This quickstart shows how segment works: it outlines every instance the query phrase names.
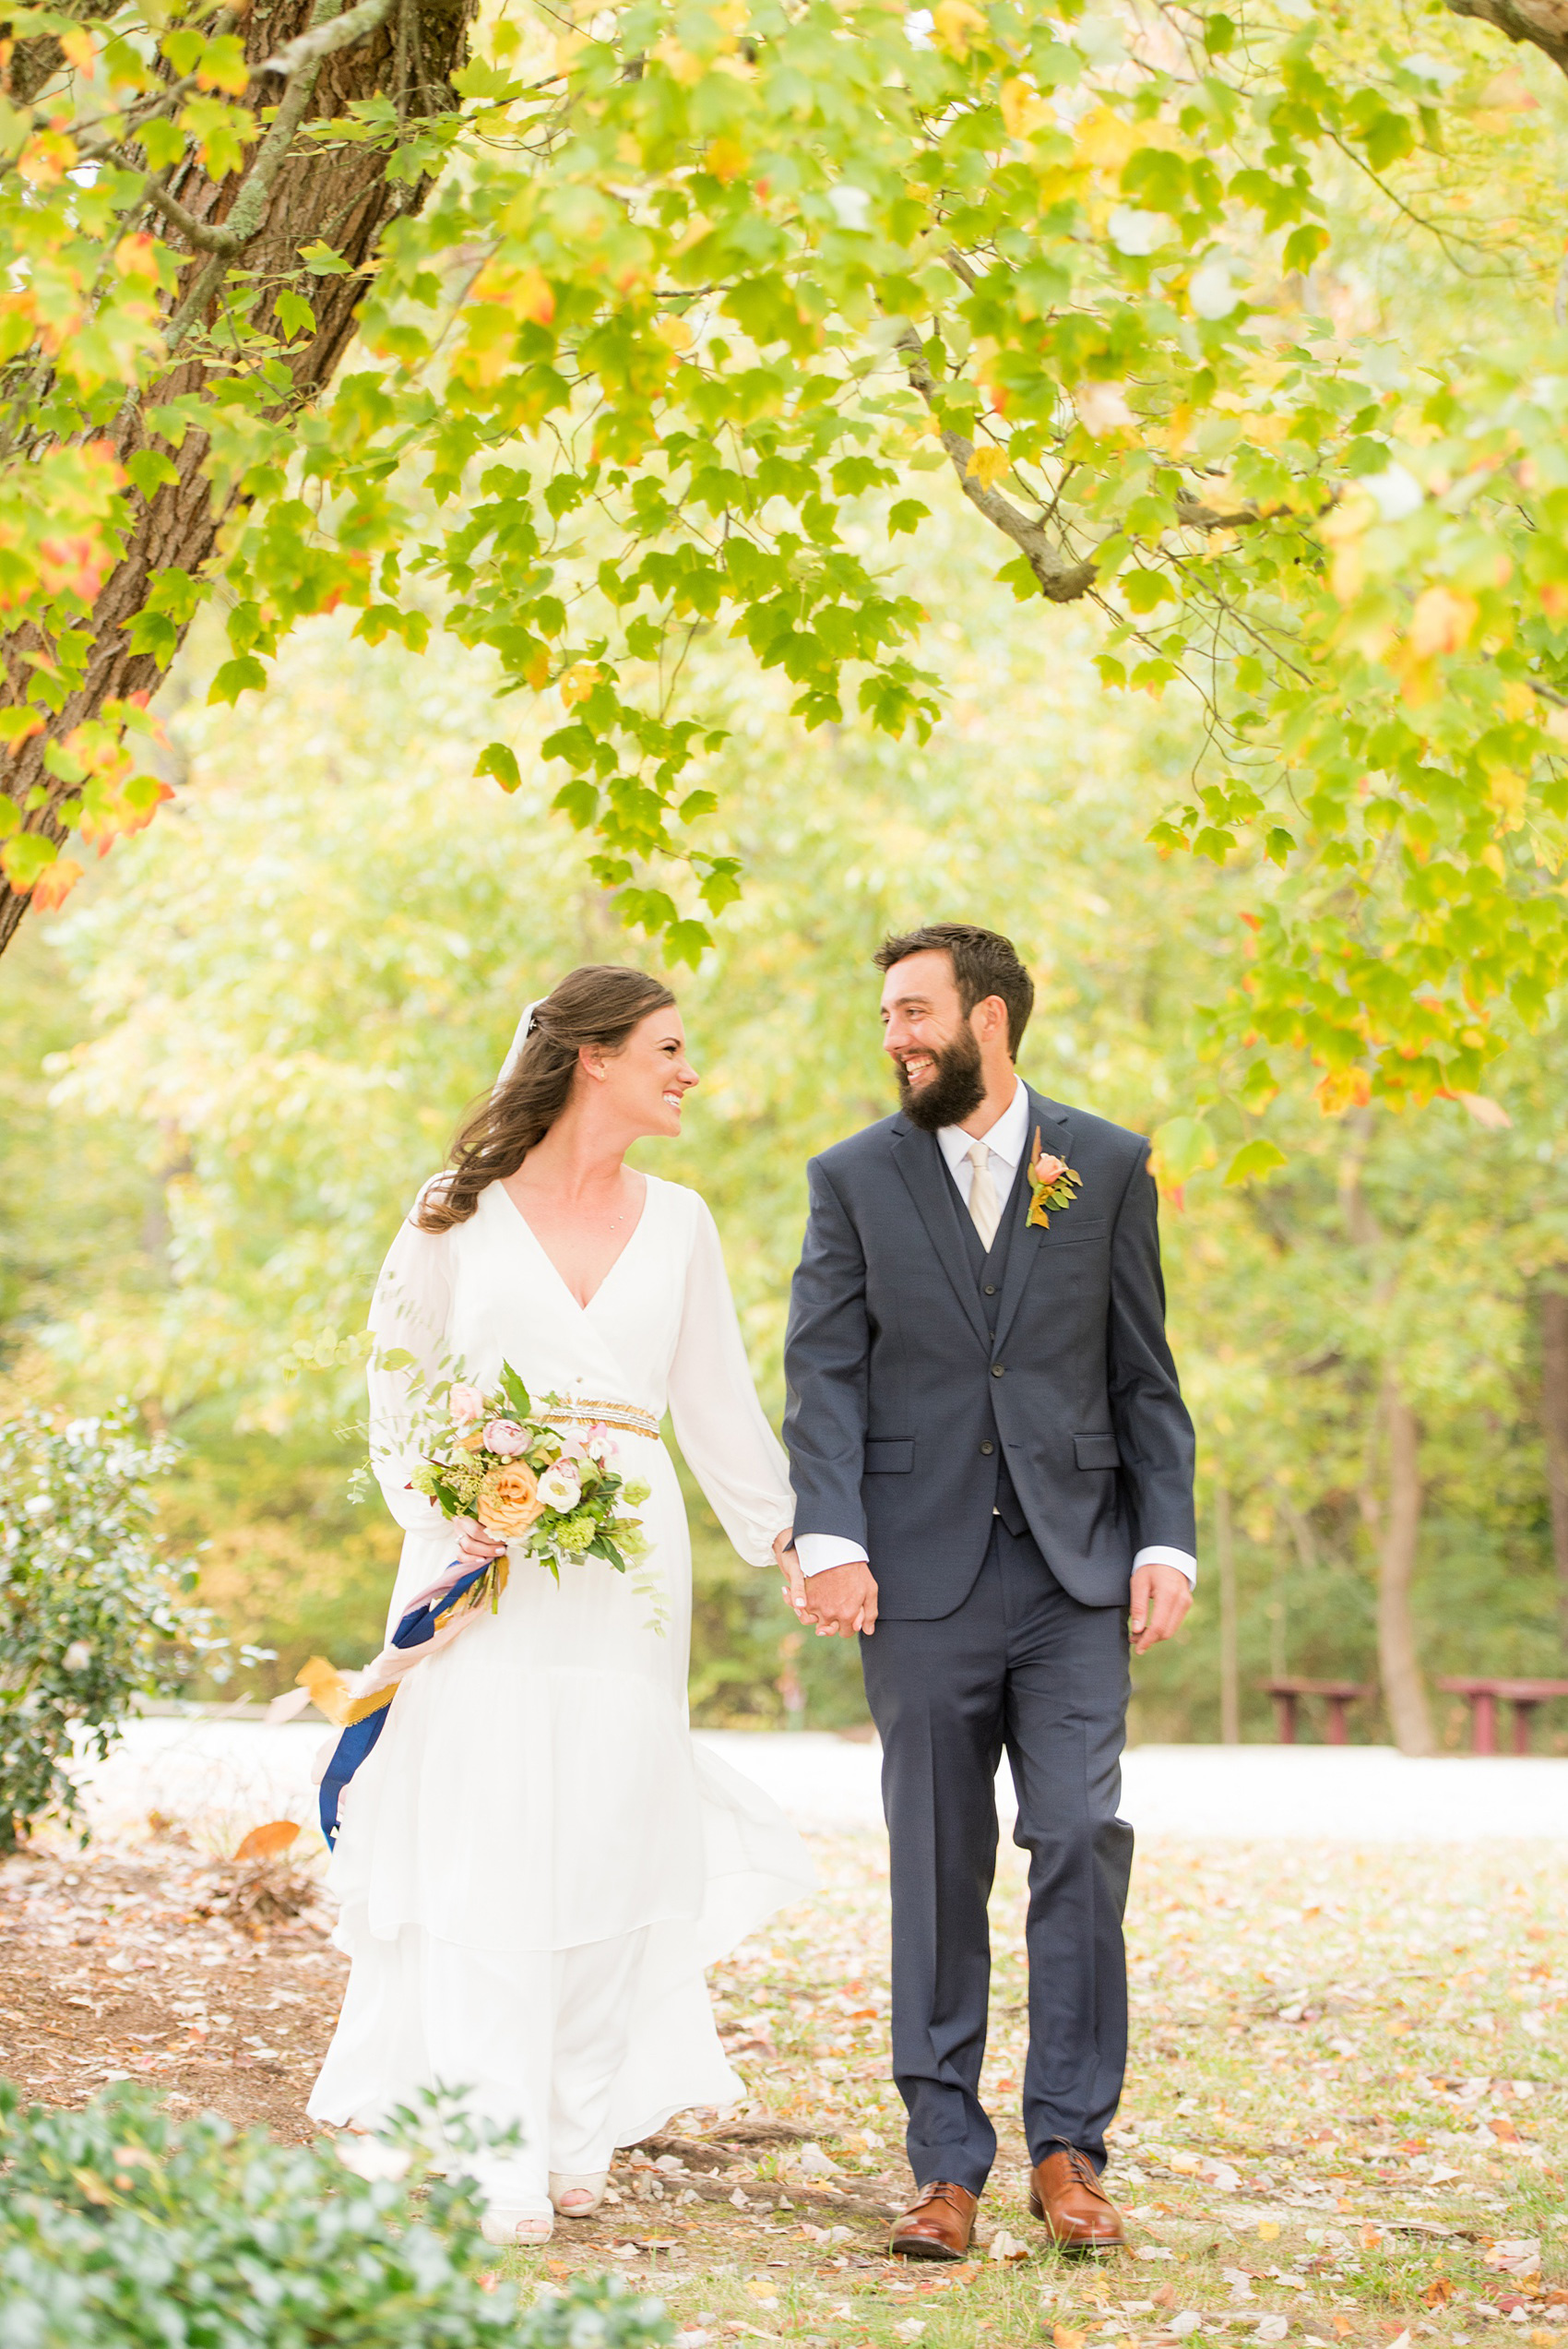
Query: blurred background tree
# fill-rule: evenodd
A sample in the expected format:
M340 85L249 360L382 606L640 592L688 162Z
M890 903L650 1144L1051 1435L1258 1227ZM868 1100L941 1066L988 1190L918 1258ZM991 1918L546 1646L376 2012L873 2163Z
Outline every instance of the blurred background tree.
M1562 1039L1551 1022L1498 1063L1495 1100L1327 1118L1307 1087L1192 1118L1204 1005L1244 947L1257 874L1241 852L1220 864L1158 853L1146 835L1192 762L1195 721L1170 699L1103 698L1094 665L1104 623L1073 614L1043 667L1035 616L964 561L951 514L927 532L911 585L927 603L949 715L923 748L844 728L807 733L719 636L698 639L699 690L727 722L726 840L755 876L698 973L676 981L702 1079L681 1143L647 1145L649 1165L701 1187L718 1216L764 1397L778 1417L780 1343L811 1151L889 1110L869 952L888 927L958 912L1013 934L1035 970L1039 999L1020 1065L1032 1083L1159 1139L1173 1339L1201 1433L1204 1598L1181 1641L1139 1664L1134 1732L1143 1738L1270 1735L1261 1678L1282 1672L1383 1680L1390 1705L1358 1716L1356 1734L1457 1742L1463 1724L1431 1683L1454 1670L1562 1671L1547 1432L1552 1298L1568 1267ZM279 1651L258 1690L284 1685L310 1651L358 1662L378 1640L398 1537L378 1508L347 1502L351 1448L333 1433L360 1408L356 1334L381 1253L469 1100L491 1079L523 1002L576 960L625 957L628 944L547 809L552 788L523 721L520 790L503 800L472 769L496 719L489 656L453 648L438 662L354 641L336 618L300 632L257 711L208 708L198 687L221 648L198 632L168 707L170 807L11 949L0 999L2 1372L11 1389L82 1407L123 1389L187 1447L167 1516L171 1538L202 1552L204 1594L236 1635ZM794 1635L771 1580L738 1564L698 1503L693 1709L707 1722L849 1726L864 1717L853 1651ZM1215 1536L1228 1527L1234 1634L1222 1656ZM1262 1142L1254 1180L1226 1184L1238 1150Z

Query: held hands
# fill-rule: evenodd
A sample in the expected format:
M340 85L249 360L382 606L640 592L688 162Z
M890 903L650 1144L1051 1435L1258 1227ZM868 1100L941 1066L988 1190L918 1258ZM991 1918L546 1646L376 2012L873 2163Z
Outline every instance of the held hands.
M877 1612L877 1586L866 1560L852 1561L812 1577L807 1584L790 1531L775 1536L773 1549L781 1572L783 1594L800 1622L814 1628L819 1637L870 1635L874 1628Z
M813 1576L805 1587L805 1603L800 1620L814 1624L819 1637L872 1635L877 1619L879 1590L867 1560L852 1560Z
M1193 1591L1186 1576L1177 1568L1164 1564L1150 1564L1138 1568L1132 1577L1129 1628L1134 1652L1141 1655L1154 1645L1171 1638L1180 1627L1192 1604Z

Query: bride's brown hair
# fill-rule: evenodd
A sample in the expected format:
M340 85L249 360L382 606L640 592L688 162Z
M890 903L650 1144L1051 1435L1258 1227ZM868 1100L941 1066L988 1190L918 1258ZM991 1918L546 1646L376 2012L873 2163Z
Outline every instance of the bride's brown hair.
M640 1019L676 1002L671 989L644 972L623 966L591 965L576 968L538 1005L516 1068L468 1117L453 1143L447 1174L428 1186L414 1220L421 1229L438 1233L471 1218L484 1187L515 1173L568 1105L581 1048L597 1047L612 1054L622 1049Z

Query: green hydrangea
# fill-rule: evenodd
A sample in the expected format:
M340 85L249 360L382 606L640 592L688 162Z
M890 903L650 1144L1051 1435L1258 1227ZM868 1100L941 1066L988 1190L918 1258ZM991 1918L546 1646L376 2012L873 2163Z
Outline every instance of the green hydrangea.
M552 1537L564 1552L576 1555L586 1551L599 1530L596 1518L588 1511L579 1509L563 1520L554 1530Z
M640 1506L649 1498L651 1488L647 1481L639 1478L630 1481L624 1485L622 1496L627 1505L634 1508Z

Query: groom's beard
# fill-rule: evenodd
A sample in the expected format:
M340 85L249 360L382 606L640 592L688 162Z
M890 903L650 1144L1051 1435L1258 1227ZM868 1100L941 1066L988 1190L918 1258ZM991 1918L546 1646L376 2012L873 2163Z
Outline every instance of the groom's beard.
M966 1020L950 1043L934 1055L935 1072L918 1089L910 1085L901 1063L896 1064L902 1113L919 1128L932 1133L948 1127L961 1125L980 1104L986 1093L982 1060L978 1041Z

